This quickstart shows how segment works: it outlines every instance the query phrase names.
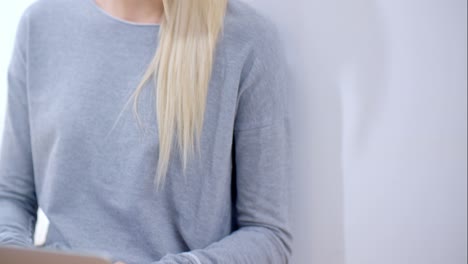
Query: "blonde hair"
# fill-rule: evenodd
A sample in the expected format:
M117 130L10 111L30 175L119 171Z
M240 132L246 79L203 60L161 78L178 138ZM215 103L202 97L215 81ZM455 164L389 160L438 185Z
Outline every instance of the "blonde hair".
M159 33L159 43L156 53L134 93L134 100L133 109L139 124L137 101L143 87L152 77L156 85L156 107L159 142L159 154L157 170L154 178L158 189L165 181L175 133L177 132L178 147L182 157L183 172L185 176L188 157L193 155L195 147L199 150L199 143L203 124L207 93L213 67L214 57L218 36L221 33L228 0L163 0L164 12Z

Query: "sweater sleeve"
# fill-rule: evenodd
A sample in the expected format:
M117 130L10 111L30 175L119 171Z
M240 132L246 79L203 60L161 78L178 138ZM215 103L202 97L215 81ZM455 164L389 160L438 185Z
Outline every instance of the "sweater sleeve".
M28 247L33 247L33 235L36 219L37 206L34 183L30 136L28 106L27 81L27 71L28 13L28 8L23 14L18 25L12 57L8 68L7 79L7 105L0 149L0 245L12 245Z
M157 264L183 263L198 264L232 263L245 264L281 264L288 263L292 252L291 248L292 238L289 221L289 189L291 146L291 140L290 121L288 113L286 88L289 84L285 56L276 31L269 30L262 33L255 43L255 47L244 66L238 96L238 106L236 114L234 130L234 151L236 187L237 188L236 199L237 221L239 228L224 238L204 248L176 254L169 254L163 257Z

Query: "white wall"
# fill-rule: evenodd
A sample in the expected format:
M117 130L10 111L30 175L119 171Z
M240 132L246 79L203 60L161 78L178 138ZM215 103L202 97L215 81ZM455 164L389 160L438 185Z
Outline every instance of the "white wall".
M296 241L294 263L372 264L408 263L461 264L467 262L467 111L467 55L466 0L390 1L299 0L287 2L278 0L251 0L248 1L276 20L284 35L293 69L298 81L294 105L298 131L298 173L295 177L294 210Z
M410 1L358 0L353 1L337 0L246 0L277 21L288 48L289 62L298 83L291 85L296 127L296 147L293 201L293 213L295 240L293 263L340 264L407 264L463 264L467 262L467 206L466 202L467 170L467 60L466 0L414 0ZM32 0L0 2L0 73L0 132L2 129L5 103L6 73L18 18L22 11ZM38 229L45 232L45 225L41 222Z
M467 33L466 22L467 2L463 0L439 0L385 1L381 0L360 9L352 9L352 18L358 19L352 30L354 36L358 36L354 50L357 56L342 74L343 126L343 152L346 264L381 263L467 264L467 73ZM368 17L374 16L371 26L368 21L359 19L363 16ZM365 41L373 36L378 38Z

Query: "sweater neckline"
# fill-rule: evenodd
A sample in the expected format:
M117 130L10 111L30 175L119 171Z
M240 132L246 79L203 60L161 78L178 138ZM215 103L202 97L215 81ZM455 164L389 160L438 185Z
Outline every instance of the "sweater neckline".
M142 27L160 28L160 24L148 23L139 23L126 20L113 16L98 5L95 0L85 0L94 7L93 8L93 9L108 19L113 21L119 23L131 26Z

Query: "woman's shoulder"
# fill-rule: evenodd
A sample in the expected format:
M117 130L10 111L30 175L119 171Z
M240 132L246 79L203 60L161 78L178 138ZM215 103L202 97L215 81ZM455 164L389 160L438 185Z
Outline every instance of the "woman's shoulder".
M243 0L229 0L225 18L224 31L224 37L243 46L248 45L261 49L263 45L277 42L278 38L278 28L272 19Z
M71 0L34 0L24 11L22 15L34 20L54 17L52 16L57 15L65 14L70 11L70 8L73 8L77 4L82 1L90 1L88 0L81 0L77 1ZM60 21L55 21L58 22Z
M253 27L262 27L263 29L267 29L275 26L274 25L271 19L265 14L256 8L252 6L244 0L229 0L226 13L226 20L228 25L230 22L239 25L245 26L249 25Z
M36 0L30 4L23 12L20 22L20 24L28 25L29 30L47 31L48 28L55 28L72 23L77 22L71 19L76 19L78 9L80 5L85 5L84 2L89 0Z

